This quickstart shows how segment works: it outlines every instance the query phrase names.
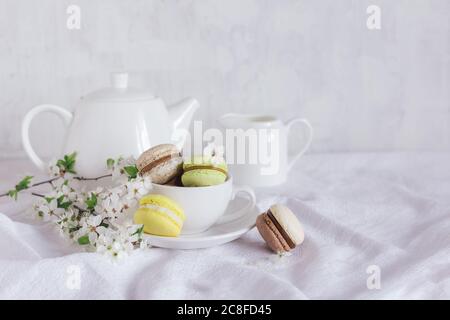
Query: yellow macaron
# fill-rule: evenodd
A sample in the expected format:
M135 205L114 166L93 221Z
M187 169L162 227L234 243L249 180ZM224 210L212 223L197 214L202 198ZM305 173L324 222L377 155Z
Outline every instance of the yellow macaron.
M184 210L173 200L163 195L157 194L150 194L140 199L140 206L134 215L134 220L136 224L144 224L144 232L149 234L161 236L176 237L180 234L185 218Z

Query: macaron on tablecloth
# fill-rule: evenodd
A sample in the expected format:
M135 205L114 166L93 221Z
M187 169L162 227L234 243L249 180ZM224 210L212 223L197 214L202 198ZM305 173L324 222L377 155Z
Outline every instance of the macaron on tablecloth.
M0 198L0 298L8 298L163 299L260 298L264 299L291 298L303 299L316 298L450 298L450 279L448 275L448 258L450 254L449 216L450 200L450 173L448 166L450 154L334 154L330 155L306 155L294 168L286 184L275 188L257 189L258 208L265 218L267 224L300 245L282 255L273 253L255 228L237 240L218 247L194 250L173 250L154 248L134 254L116 265L101 255L82 252L62 239L49 224L35 221L25 212L33 200L24 195L22 202L14 202ZM27 161L5 160L0 163L0 187L4 189L17 179L16 171L39 175ZM172 172L180 170L176 153L161 156L162 161L149 165L167 178ZM163 199L148 199L140 204L147 218L156 218L151 215L152 205L171 208L169 212L177 212L180 224L184 218L177 208ZM282 226L283 220L293 218L283 207L289 208L301 224L304 240L297 227L295 235ZM167 226L166 231L177 233L177 226L169 224L161 217L161 224ZM70 279L75 273L81 276L75 287ZM290 243L282 243L282 248L291 249ZM373 283L369 282L375 276L380 278ZM282 206L273 208L275 202Z

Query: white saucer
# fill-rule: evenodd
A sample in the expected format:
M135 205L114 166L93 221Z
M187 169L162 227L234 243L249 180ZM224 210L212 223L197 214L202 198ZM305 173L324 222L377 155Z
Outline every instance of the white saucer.
M145 234L144 236L151 246L174 249L191 249L206 248L220 245L237 239L250 230L255 226L256 218L259 213L256 207L252 210L250 210L243 214L240 218L224 223L214 225L206 231L201 233L189 235L181 235L178 237L164 237ZM224 215L232 214L241 208L244 207L248 200L241 197L237 196L229 205Z

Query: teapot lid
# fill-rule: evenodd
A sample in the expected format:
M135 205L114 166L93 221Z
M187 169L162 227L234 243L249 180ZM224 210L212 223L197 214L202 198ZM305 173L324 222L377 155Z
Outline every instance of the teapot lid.
M128 87L128 73L122 72L115 72L111 74L111 87L104 88L93 92L88 94L84 98L85 100L106 101L127 101L146 100L150 100L155 98L155 96L147 91L138 88Z

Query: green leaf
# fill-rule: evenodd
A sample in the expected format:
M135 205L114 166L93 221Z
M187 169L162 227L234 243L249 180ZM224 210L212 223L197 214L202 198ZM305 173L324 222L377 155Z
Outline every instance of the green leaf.
M91 193L91 197L87 198L85 202L87 206L87 209L92 210L94 209L97 204L97 197L95 193Z
M108 169L112 168L115 162L114 159L110 158L106 160L107 167Z
M65 161L64 161L60 159L58 160L57 160L56 164L61 170L65 170Z
M84 236L79 237L77 241L78 243L78 244L82 245L86 245L90 243L89 238L89 236L88 235L84 235Z
M72 233L79 230L81 227L80 226L76 226L76 227L69 228L69 232Z
M129 179L133 179L137 177L138 171L137 167L134 165L130 165L132 166L125 166L124 169L127 174Z
M33 177L34 176L25 176L24 178L15 185L15 188L8 191L7 194L9 196L15 200L17 200L18 196L18 194L20 191L28 189L30 186L31 181Z
M18 191L24 190L29 188L29 185L33 176L25 176L15 187L16 191L20 192Z
M72 205L72 201L66 201L68 202L64 202L59 205L59 208L62 208L66 210Z
M70 205L72 205L72 201L64 201L64 197L66 197L63 195L58 198L57 199L57 207L60 208L65 209L65 210L69 208Z
M64 156L64 160L66 163L66 171L71 173L75 174L76 172L74 168L75 167L76 157L77 153L75 152L72 153Z
M144 227L144 225L143 225L133 233L132 236L134 235L138 235L142 234Z
M75 152L72 153L67 155L64 155L63 159L59 159L56 164L62 171L71 173L75 174L76 173L75 169L76 157L77 153Z
M17 190L13 189L14 190L10 190L7 192L8 196L9 196L15 200L17 200L18 193Z
M46 203L49 203L55 198L51 197L47 197L43 198L48 202Z

